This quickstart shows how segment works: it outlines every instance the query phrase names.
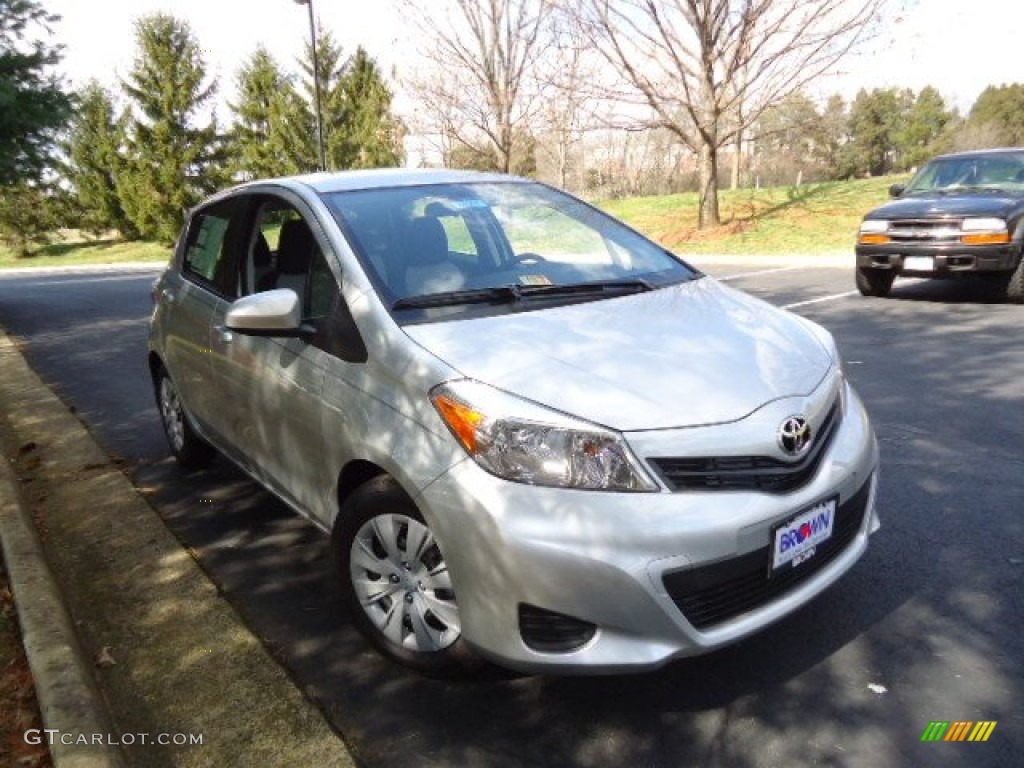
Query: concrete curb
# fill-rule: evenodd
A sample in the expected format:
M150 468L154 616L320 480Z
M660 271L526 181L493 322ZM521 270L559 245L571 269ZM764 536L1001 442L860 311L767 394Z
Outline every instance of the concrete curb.
M81 424L29 367L13 343L0 328L0 435L8 450L32 444L14 463L19 475L30 481L19 489L11 485L8 463L0 490L4 503L4 546L15 562L45 564L40 552L8 540L7 529L17 507L22 524L39 530L45 556L68 611L55 611L78 638L78 647L69 643L63 657L72 666L91 671L102 698L94 697L87 707L98 720L87 720L71 708L60 728L76 737L90 737L82 752L95 759L101 747L90 739L95 732L118 747L124 762L136 768L196 768L226 765L282 766L303 765L348 768L356 762L316 706L304 697L159 518ZM33 637L45 689L48 673L59 679L58 667L46 670L54 639L47 631ZM24 594L24 569L10 575L19 612L34 602L34 593ZM56 768L100 768L121 763L65 762ZM190 741L157 741L161 737L188 737ZM64 705L63 691L54 683L54 695ZM92 658L105 658L105 664L92 665Z
M62 732L109 733L113 730L106 715L106 708L92 677L91 667L79 645L75 631L59 590L47 564L35 527L24 505L5 453L0 465L0 542L17 609L23 642L31 669L44 727ZM121 768L125 765L118 750L112 746L66 745L57 740L49 746L55 768Z
M99 274L111 272L158 272L164 269L166 265L166 261L154 261L152 262L118 262L99 264L91 264L56 266L39 266L11 267L0 269L0 279L5 276L18 277L41 275L82 274Z

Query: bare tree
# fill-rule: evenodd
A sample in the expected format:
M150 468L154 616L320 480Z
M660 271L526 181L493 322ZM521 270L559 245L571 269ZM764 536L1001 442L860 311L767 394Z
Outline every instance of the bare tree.
M546 88L538 119L545 133L538 137L538 147L553 167L551 175L560 187L569 188L571 166L579 163L584 133L596 125L595 102L591 93L600 62L591 50L574 14L567 11L566 4L556 3L553 45L540 63L540 77ZM580 176L577 186L582 190L585 180Z
M737 139L767 109L830 69L865 38L885 0L580 0L579 13L593 43L619 74L626 88L620 98L649 109L649 124L667 128L698 156L701 227L719 224L718 189L718 150Z
M431 130L445 141L474 150L478 156L492 156L496 170L508 172L514 167L514 153L536 117L542 85L537 76L537 64L551 43L552 6L549 0L447 0L444 4L406 1L405 8L420 30L426 47L421 52L428 65L413 78L412 89Z

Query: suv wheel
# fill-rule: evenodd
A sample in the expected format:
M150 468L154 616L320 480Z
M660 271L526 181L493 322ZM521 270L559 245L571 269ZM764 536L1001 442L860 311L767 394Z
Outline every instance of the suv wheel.
M196 469L208 466L216 454L215 449L197 435L189 424L186 414L173 382L165 369L161 367L156 378L156 393L162 424L173 454L180 465L189 469Z
M865 296L884 297L888 296L894 280L895 274L892 270L857 267L856 272L856 286L860 293Z
M446 562L437 541L414 504L391 477L379 476L358 488L343 504L332 535L335 565L344 603L357 629L383 654L421 673L435 677L463 677L481 668L483 663L469 648L462 636L458 609Z
M1006 279L1005 296L1007 301L1019 304L1024 303L1024 254L1022 254L1014 271L1008 275Z

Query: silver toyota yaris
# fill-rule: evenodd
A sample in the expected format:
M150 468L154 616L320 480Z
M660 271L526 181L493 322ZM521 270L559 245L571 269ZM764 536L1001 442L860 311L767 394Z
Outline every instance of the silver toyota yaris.
M345 601L358 628L385 654L429 675L464 674L485 659L520 671L603 672L640 670L729 644L776 621L825 590L857 561L879 524L874 507L878 450L870 420L843 374L834 340L823 328L705 277L668 251L585 203L540 183L498 175L441 171L369 171L251 182L225 191L192 210L171 264L155 286L148 361L171 451L184 466L199 467L220 452L330 534Z

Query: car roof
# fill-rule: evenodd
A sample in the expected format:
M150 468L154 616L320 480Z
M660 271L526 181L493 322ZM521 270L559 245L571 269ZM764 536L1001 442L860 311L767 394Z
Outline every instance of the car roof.
M320 194L346 191L437 184L484 182L528 182L528 179L504 174L444 169L413 169L387 168L313 173L287 177L252 181L242 186L271 183L293 188L300 186L309 188Z
M936 156L934 159L947 159L962 158L982 156L996 156L1006 154L1024 153L1024 147L1001 147L999 148L994 148L971 150L949 153Z

